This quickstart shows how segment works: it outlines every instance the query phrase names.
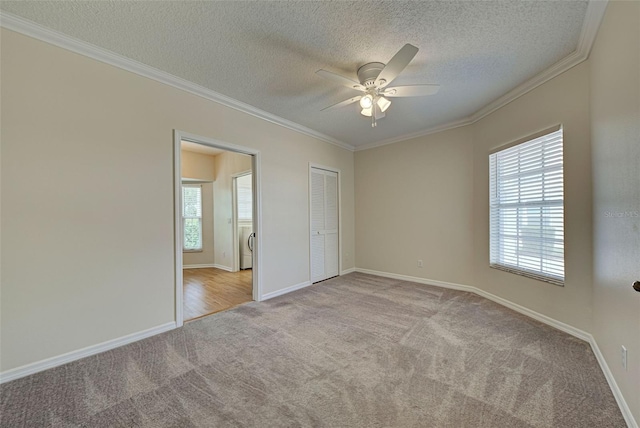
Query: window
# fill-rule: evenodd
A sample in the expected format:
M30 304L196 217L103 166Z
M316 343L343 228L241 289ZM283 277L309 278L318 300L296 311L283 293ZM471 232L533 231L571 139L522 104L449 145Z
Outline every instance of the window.
M564 285L564 204L563 181L563 138L562 127L553 132L497 152L490 155L490 266L559 285Z
M252 221L252 174L246 174L238 177L236 181L237 187L237 198L238 220L241 221Z
M182 185L182 205L183 229L183 251L198 251L202 250L202 188L198 185Z

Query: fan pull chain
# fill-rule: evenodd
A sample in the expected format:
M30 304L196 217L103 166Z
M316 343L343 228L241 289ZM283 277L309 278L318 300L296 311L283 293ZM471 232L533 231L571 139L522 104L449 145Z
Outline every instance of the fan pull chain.
M376 119L375 120L376 114L376 107L375 98L372 107L372 128L377 126Z

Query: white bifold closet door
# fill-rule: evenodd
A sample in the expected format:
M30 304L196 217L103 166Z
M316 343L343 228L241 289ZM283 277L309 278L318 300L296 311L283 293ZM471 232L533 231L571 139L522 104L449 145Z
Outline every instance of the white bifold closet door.
M311 282L318 282L339 275L339 239L338 228L339 224L338 207L338 174L333 171L329 171L318 168L311 167L310 176L311 212Z

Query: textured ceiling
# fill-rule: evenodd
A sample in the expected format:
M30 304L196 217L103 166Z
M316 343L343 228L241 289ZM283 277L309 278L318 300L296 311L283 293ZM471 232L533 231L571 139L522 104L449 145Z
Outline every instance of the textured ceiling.
M466 117L576 50L587 8L587 1L534 1L355 2L335 1L296 1L218 2L178 1L2 2L0 8L44 26L154 67L355 146L376 142L414 133ZM322 68L355 79L358 66L374 61L387 62L407 42L421 49L406 70L394 81L394 85L436 83L441 85L440 93L429 97L396 99L376 128L371 128L369 119L360 115L356 104L323 113L321 109L359 93L320 78L313 72Z

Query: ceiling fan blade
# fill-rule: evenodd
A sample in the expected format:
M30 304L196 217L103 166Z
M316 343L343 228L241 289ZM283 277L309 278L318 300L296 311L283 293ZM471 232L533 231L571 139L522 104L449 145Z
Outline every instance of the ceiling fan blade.
M320 111L323 111L328 110L345 106L353 103L358 101L363 97L359 95L330 106L325 108Z
M367 89L359 83L350 79L334 73L324 70L317 70L316 74L324 78L332 81L339 84L356 90L364 91Z
M432 84L427 84L423 85L418 85L400 86L388 88L382 93L386 97L411 97L433 95L439 91L440 85Z
M375 83L378 88L383 88L392 82L406 67L418 52L418 48L410 44L407 44L402 47L386 65L377 78Z

